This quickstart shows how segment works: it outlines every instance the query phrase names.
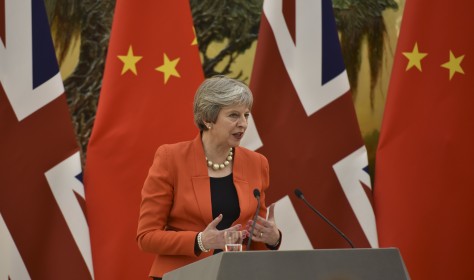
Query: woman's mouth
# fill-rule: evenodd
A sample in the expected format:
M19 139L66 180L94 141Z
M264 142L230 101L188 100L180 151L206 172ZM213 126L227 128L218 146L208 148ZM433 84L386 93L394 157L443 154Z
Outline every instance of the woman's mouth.
M244 134L243 132L240 132L232 134L237 140L241 140Z

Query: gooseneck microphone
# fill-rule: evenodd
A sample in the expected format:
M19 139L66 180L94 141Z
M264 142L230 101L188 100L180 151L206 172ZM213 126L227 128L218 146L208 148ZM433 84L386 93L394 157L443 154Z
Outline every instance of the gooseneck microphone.
M256 187L253 191L254 197L256 198L257 202L257 206L255 214L253 220L252 228L251 229L247 244L247 250L250 250L250 247L253 234L255 228L255 224L257 219L260 208L260 192Z
M309 203L305 198L301 190L297 189L295 189L294 192L296 196L300 199L312 210L328 224L343 238L347 241L352 248L354 248L354 246L350 239L341 231L331 222L322 214Z

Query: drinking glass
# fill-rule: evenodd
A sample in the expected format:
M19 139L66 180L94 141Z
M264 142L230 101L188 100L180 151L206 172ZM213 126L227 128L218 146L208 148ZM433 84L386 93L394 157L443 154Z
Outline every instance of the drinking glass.
M237 251L242 251L242 246L243 238L242 231L226 231L224 232L225 242L225 250L226 252Z

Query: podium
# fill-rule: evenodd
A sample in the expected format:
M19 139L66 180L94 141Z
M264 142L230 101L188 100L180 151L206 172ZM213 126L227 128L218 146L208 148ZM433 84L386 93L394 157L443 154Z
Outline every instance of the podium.
M233 252L223 252L198 261L167 273L163 276L164 280L198 279L203 280L239 280L246 279L264 280L268 279L283 280L293 279L352 280L397 280L410 279L398 249L394 248L384 249L329 249L282 251L255 251Z

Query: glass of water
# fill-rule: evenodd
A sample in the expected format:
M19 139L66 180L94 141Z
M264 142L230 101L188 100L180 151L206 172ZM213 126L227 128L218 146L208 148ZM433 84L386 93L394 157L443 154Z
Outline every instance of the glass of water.
M242 251L243 234L242 231L226 231L224 232L225 244L225 250L226 252L237 251Z

